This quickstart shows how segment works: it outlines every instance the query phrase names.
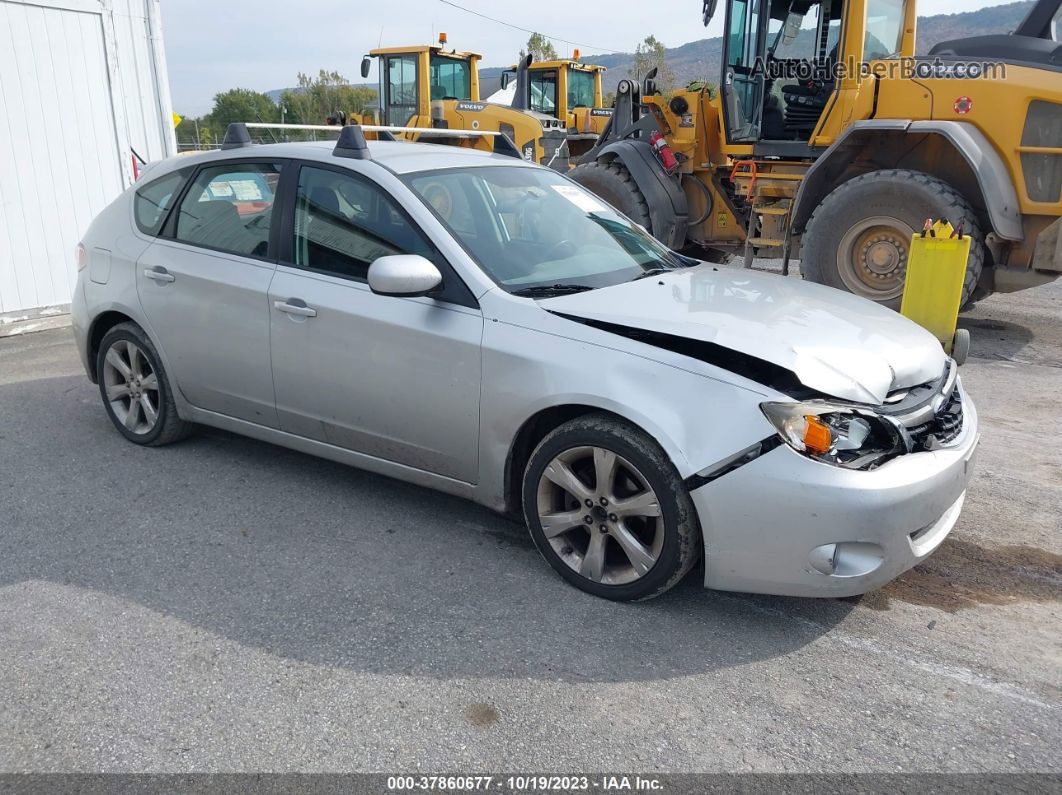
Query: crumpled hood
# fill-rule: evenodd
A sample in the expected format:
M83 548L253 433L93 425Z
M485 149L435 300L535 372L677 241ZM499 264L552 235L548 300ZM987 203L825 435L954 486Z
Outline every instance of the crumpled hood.
M538 303L545 310L574 317L713 343L791 370L805 386L837 398L880 405L890 391L926 383L941 375L946 357L934 335L894 311L836 289L776 275L702 265L593 291L549 298Z

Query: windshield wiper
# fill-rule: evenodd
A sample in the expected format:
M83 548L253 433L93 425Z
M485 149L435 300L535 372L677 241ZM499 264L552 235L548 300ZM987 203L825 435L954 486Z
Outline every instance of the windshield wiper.
M638 280L671 272L678 268L671 268L657 267L655 268L651 268L634 277L632 281Z
M541 285L531 286L512 291L512 295L523 296L550 295L581 292L595 289L587 285L570 283L559 283L551 285Z

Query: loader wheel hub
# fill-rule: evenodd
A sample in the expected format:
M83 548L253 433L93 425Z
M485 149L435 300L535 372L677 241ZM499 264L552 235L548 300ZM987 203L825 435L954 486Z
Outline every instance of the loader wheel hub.
M903 258L903 252L894 240L883 239L874 241L868 244L864 258L867 269L875 275L882 276L889 274L899 265Z
M902 292L906 272L909 244L913 231L905 222L889 217L867 218L855 225L842 238L837 255L837 267L844 283L853 293L876 300L885 300L899 296Z

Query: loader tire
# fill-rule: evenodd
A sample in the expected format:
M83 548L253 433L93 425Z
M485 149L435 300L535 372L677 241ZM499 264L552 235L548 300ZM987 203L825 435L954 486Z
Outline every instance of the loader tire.
M801 250L801 271L808 280L845 290L898 310L901 302L911 236L922 228L927 218L948 220L954 227L963 224L964 233L972 238L961 303L965 307L973 298L985 260L984 235L973 209L963 196L945 182L922 172L900 169L887 169L860 175L835 188L814 211L804 233Z
M569 173L570 178L582 185L633 221L641 225L652 234L653 230L647 201L625 166L617 160L606 162L597 161L579 165Z

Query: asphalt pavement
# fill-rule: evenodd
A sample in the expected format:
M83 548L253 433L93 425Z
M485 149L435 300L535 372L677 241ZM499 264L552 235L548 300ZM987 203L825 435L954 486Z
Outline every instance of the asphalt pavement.
M965 510L953 534L931 559L881 591L855 600L807 600L706 592L696 571L671 593L643 604L613 604L572 590L540 559L521 526L461 500L222 432L206 430L168 449L141 449L114 431L78 362L68 328L0 339L0 771L369 771L378 772L765 771L1062 771L1062 433L1062 284L984 300L962 323L973 333L973 354L961 373L981 413L983 440Z

